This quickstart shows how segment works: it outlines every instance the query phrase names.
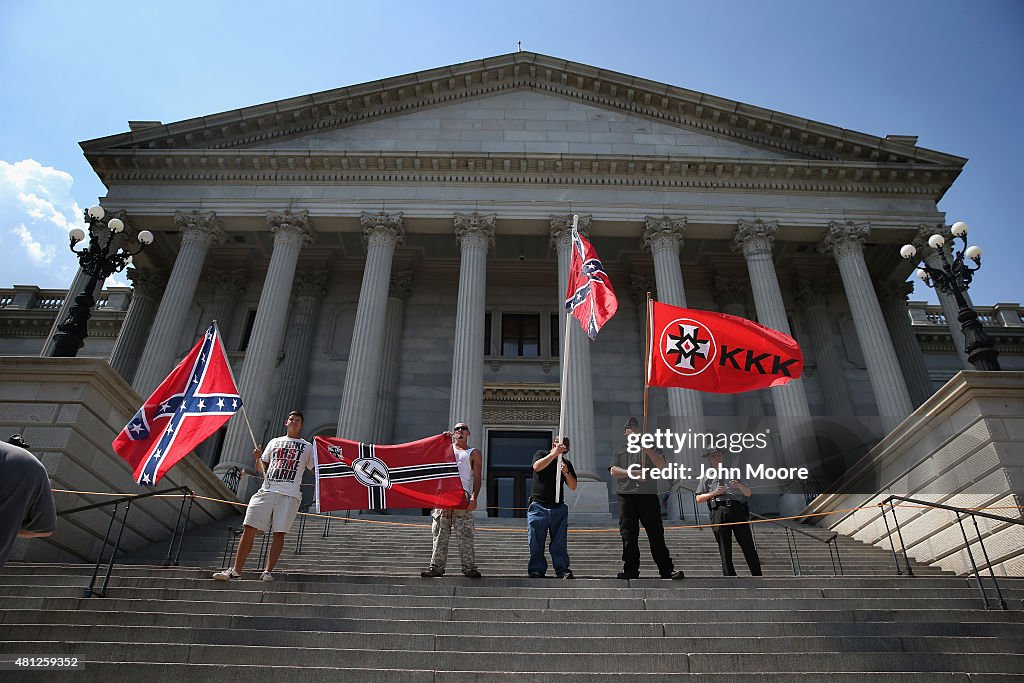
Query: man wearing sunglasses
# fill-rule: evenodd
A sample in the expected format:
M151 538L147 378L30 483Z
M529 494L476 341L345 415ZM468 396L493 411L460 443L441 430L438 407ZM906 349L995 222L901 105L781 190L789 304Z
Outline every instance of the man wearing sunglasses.
M482 457L479 449L469 447L468 440L470 433L469 426L463 422L459 422L446 435L454 438L453 446L463 486L468 499L467 509L434 509L432 513L432 525L433 549L429 568L420 573L425 579L444 576L447 561L448 547L453 526L460 549L463 575L469 578L481 578L475 562L473 512L476 508L481 485Z

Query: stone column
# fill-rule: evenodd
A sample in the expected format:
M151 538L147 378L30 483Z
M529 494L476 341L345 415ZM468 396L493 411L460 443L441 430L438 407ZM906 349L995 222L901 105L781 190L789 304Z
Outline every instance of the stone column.
M953 296L935 288L935 292L941 306L963 369L970 370L974 369L970 363L965 348L965 340L958 320L959 308ZM953 238L950 230L941 224L935 225L921 224L912 242L928 266L941 270L943 269L943 262L939 253L928 246L928 239L935 234L941 234L948 244ZM969 292L964 292L963 295L968 304L973 307Z
M679 260L679 253L687 223L687 218L672 219L668 217L657 218L646 216L642 243L643 247L651 250L660 302L671 306L686 307L686 299ZM688 429L698 432L704 432L704 413L700 393L693 390L677 388L666 388L671 426L676 433L683 433ZM691 451L684 460L677 455L675 459L692 467L697 463L700 453Z
M567 389L560 399L565 402L564 433L571 438L572 461L579 477L578 490L572 494L566 489L567 501L575 512L608 515L608 485L597 474L597 462L589 338L574 318L567 324L564 306L571 256L572 215L551 216L550 229L552 244L556 249L558 261L558 280L557 299L560 312L559 322L560 364L564 363L565 335L569 335L569 355L567 367ZM578 228L581 235L589 236L590 215L579 217Z
M227 238L214 212L201 213L197 211L187 212L175 212L174 221L181 234L181 245L154 321L133 382L133 389L145 399L166 378L175 363L177 346L181 337L183 327L194 297L196 288L208 250L213 245L223 243Z
M651 293L652 297L658 299L656 284L654 278L644 275L635 273L631 275L630 284L630 289L631 297L635 304L637 312L637 322L642 341L646 341L647 292Z
M298 271L292 289L292 306L284 339L283 358L279 372L278 394L270 419L283 421L290 410L304 410L303 398L305 397L311 349L317 318L319 304L327 292L329 272L325 271Z
M288 305L301 247L312 243L315 237L307 210L296 213L269 211L265 217L274 237L273 251L262 288L254 323L237 387L249 420L259 441L270 398L273 378L284 336L288 313ZM233 419L229 422L219 463L214 471L219 474L236 465L253 472L252 439L244 419ZM270 416L270 424L283 423L284 416ZM239 495L247 498L249 493L240 484Z
M486 260L489 247L493 247L496 215L466 214L455 212L454 223L456 237L461 246L460 272L454 342L448 425L462 420L469 424L474 443L481 448L484 435L482 421L483 391L483 354L481 345L484 335L486 288ZM482 486L478 509L486 512L486 486ZM482 476L486 483L486 462Z
M127 277L133 284L133 292L128 311L110 357L110 365L127 381L131 381L137 369L143 348L156 314L158 302L168 279L162 270L149 268L128 268Z
M830 222L825 238L818 248L821 253L831 253L838 264L857 334L864 356L870 382L885 434L891 432L913 409L900 366L879 305L863 255L863 241L870 232L869 223L858 224L848 221L844 223Z
M715 275L712 282L711 293L722 313L742 318L748 317L746 311L749 286L749 282L744 279L726 277L721 275ZM736 415L741 418L747 418L747 431L751 431L756 423L764 416L764 409L759 391L747 391L735 395Z
M216 320L223 339L226 344L241 298L245 291L249 279L248 272L242 269L232 271L215 273L210 279L212 285L213 299L202 322L204 326L208 325L211 321Z
M887 281L881 283L876 287L883 316L891 336L895 351L914 406L919 406L934 393L934 387L924 360L922 351L912 326L907 307L908 296L913 292L914 284L910 282Z
M226 350L232 322L241 297L245 290L248 279L248 275L244 268L228 272L217 272L210 278L213 294L213 302L205 312L203 326L207 325L216 319ZM197 455L212 468L217 464L218 454L223 443L219 435L215 434L202 443L196 450ZM221 428L226 434L227 426Z
M382 213L362 213L361 222L367 246L367 256L357 308L338 421L337 435L343 438L360 441L371 441L373 437L374 413L380 381L386 317L386 304L394 251L404 239L405 232L401 213Z
M373 438L376 443L392 443L394 431L396 397L398 389L398 383L405 302L411 293L412 281L412 271L405 271L391 275L386 311L384 346L382 357L382 369L374 417Z
M772 256L772 249L778 226L776 221L764 221L759 219L754 221L740 220L734 234L731 247L733 251L742 253L747 264L758 322L763 325L792 336ZM782 458L787 466L797 466L808 464L813 453L809 430L810 412L803 383L800 379L790 381L784 385L771 388L783 449Z
M796 302L804 312L817 360L817 373L827 412L834 417L848 418L854 415L849 387L845 379L842 364L835 348L832 327L827 308L826 287L821 283L808 280L799 280L797 287Z

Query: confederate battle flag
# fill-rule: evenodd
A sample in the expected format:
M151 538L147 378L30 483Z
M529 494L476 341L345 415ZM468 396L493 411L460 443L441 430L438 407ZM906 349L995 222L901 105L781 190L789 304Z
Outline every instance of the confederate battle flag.
M132 467L134 480L142 486L154 486L166 472L225 423L242 405L223 347L215 320L194 348L170 373L113 441L113 448Z
M600 329L617 311L617 300L608 275L605 271L593 246L578 233L575 215L571 238L572 255L570 265L565 305L566 311L575 317L591 340L595 339Z
M648 318L650 324L647 377L648 386L678 387L717 393L735 393L772 386L779 386L801 376L804 358L797 342L787 335L743 318L700 310L674 307L650 300Z
M319 512L359 509L374 510L409 508L465 508L467 503L450 437L439 435L404 444L382 446L335 438L314 437L317 458L316 471L316 499Z

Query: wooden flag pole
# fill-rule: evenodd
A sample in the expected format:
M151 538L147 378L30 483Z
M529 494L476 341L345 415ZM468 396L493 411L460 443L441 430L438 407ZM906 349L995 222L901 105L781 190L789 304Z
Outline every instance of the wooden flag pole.
M643 410L642 434L648 433L649 382L650 364L651 333L652 295L649 290L646 294L647 300L645 326L645 348L644 377ZM646 452L641 448L641 469L646 467Z
M568 379L570 326L573 318L567 310L564 328L563 351L560 361L561 367L560 411L557 443L562 444L564 436L565 415L566 407L566 388ZM556 466L555 495L555 503L559 504L561 500L562 466L562 453L558 454ZM578 215L573 214L572 229L574 234L578 228ZM572 242L570 238L570 248L572 248ZM570 254L570 268L572 260Z

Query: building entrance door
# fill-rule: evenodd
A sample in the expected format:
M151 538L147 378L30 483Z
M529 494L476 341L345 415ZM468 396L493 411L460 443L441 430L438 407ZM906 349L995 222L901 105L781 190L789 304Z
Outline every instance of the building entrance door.
M532 468L533 454L538 450L550 450L553 438L551 430L524 431L512 430L489 430L488 437L487 513L489 517L518 517L525 518L532 485L533 472Z

